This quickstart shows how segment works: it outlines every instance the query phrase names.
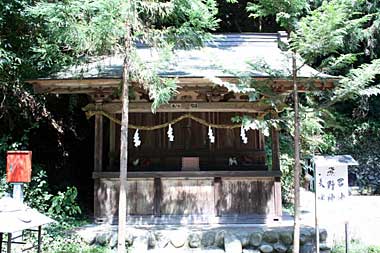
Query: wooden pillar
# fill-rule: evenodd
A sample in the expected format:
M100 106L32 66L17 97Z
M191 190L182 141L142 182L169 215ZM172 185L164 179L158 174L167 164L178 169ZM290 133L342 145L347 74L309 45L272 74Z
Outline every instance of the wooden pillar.
M280 149L279 136L279 132L275 127L271 127L272 149L272 171L279 171L280 169ZM275 208L275 218L279 220L282 216L282 204L281 183L281 177L275 177L273 193L274 194ZM272 118L276 118L279 116L276 114L272 114Z
M96 114L98 115L95 115L95 128L94 147L94 172L98 172L102 171L103 165L103 160L102 162L103 156L103 117L104 116Z
M95 124L94 128L95 132L94 137L94 171L97 172L101 172L103 169L103 115L96 114L95 117ZM94 180L94 217L96 222L100 217L99 218L100 213L100 195L99 197L100 191L100 179L98 178ZM98 111L101 107L101 102L97 102L96 105Z
M214 202L215 208L215 213L217 217L220 217L222 214L222 202L221 204L222 198L222 178L220 177L215 177L214 180L214 198L215 204Z
M11 248L12 244L12 233L8 233L7 244L7 253L11 253L12 252Z
M38 242L37 247L37 253L41 253L42 236L42 226L38 226L38 234L37 238Z
M274 185L274 189L273 191L274 195L275 207L275 219L281 219L282 215L282 201L281 184L281 177L275 177Z
M161 210L162 196L163 198L162 191L162 183L161 178L154 178L154 215L157 217L161 217Z
M0 252L2 252L2 247L3 237L3 233L0 233Z
M280 148L279 133L278 129L273 126L271 128L271 136L272 142L271 146L272 150L272 170L275 171L279 171L280 169ZM272 112L271 114L271 118L273 119L277 119L278 118L278 114L276 112Z
M109 166L111 170L114 166L116 155L116 124L114 121L110 120L109 135ZM116 115L114 114L113 113L112 117L116 118Z
M275 127L271 127L272 146L272 169L273 171L277 171L280 170L280 153L279 136L279 132Z

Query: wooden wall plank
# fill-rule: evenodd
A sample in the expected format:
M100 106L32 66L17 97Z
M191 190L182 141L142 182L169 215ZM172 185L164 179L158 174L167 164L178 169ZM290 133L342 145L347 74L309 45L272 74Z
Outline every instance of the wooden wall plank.
M213 178L185 179L166 179L162 179L162 194L161 215L206 215L215 216Z
M273 187L274 181L270 180L264 180L241 178L222 178L222 199L220 207L221 208L220 213L223 215L242 215L257 214L274 215L274 198Z
M127 215L153 215L154 209L154 178L148 179L128 179L127 202ZM113 221L118 214L118 205L119 191L120 187L118 181L114 179L100 179L96 187L95 192L97 201L95 203L97 212L95 214L96 217L101 218L107 221Z
M227 217L234 216L248 217L256 215L261 215L269 219L281 217L281 192L279 181L280 178L272 178L220 177L214 178L210 177L196 178L191 179L187 178L142 178L128 179L127 215L166 217L177 216L182 216ZM118 211L118 201L119 183L117 179L100 178L96 180L95 192L96 196L95 207L95 217L101 218L101 221L111 222L117 219Z

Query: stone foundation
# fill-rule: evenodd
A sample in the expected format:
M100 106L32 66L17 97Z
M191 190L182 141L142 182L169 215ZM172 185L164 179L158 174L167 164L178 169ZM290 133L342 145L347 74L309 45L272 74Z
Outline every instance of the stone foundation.
M138 253L145 252L180 252L237 253L273 253L271 252L285 253L292 252L293 234L293 227L287 227L272 228L242 227L193 228L185 227L168 227L158 228L128 228L125 240L130 252L134 252ZM116 227L104 226L94 226L81 229L77 231L78 235L88 244L107 245L112 248L115 248L117 244L117 232ZM301 253L315 253L315 233L314 228L304 227L301 230ZM327 234L326 230L320 230L320 253L329 253L330 249L326 244Z

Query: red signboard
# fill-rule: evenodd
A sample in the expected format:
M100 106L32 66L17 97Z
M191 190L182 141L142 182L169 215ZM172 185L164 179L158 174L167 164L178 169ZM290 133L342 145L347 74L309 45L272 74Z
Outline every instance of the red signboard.
M8 151L7 154L7 168L6 166L7 174L7 182L10 183L27 183L31 181L31 168L32 152L30 151Z

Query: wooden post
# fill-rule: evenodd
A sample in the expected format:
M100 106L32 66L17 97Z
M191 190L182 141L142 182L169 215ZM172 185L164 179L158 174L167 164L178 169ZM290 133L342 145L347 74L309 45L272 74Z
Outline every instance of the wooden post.
M298 90L297 77L297 73L296 52L292 52L292 68L293 84L294 106L294 158L295 162L294 175L294 225L293 248L293 253L300 253L300 172L301 168L300 161L300 124L299 107Z
M114 167L116 151L116 124L114 121L110 120L109 133L109 166L111 170ZM114 114L111 116L115 117L116 115Z
M273 171L277 171L280 170L280 151L279 136L279 132L276 128L272 126L271 129L272 145L272 169Z
M217 217L220 217L222 214L222 209L221 211L222 203L221 205L222 191L222 178L220 177L215 177L214 180L214 190L215 208L216 209L215 212Z
M3 237L3 233L0 233L0 252L2 252L2 247Z
M94 137L94 172L101 172L103 168L103 159L102 161L103 155L103 116L96 113L95 118L95 124L94 128L95 132ZM95 220L100 217L99 216L100 212L99 207L100 202L99 199L98 192L100 185L100 181L98 178L94 180L94 216ZM99 110L102 106L102 102L97 100L96 104L96 108Z
M12 252L11 249L12 237L12 233L8 233L7 248L7 253L11 253Z
M118 245L117 249L118 253L125 253L126 251L125 243L126 229L127 201L127 182L128 160L128 135L129 113L129 84L131 61L132 61L131 56L132 41L131 26L127 21L124 39L124 45L125 55L123 65L123 78L122 82L123 86L122 91L122 111L121 132L120 155L120 175L119 180L120 184L119 199L118 222ZM129 10L134 16L134 9Z
M282 201L281 184L281 178L279 177L275 177L274 185L274 189L275 213L275 219L281 219L282 217Z
M154 214L156 217L160 217L161 215L161 210L162 194L162 185L161 178L154 178Z
M38 242L37 249L37 253L41 253L41 247L42 239L42 235L41 226L38 226Z
M96 113L95 118L95 122L94 151L94 172L98 172L102 171L103 163L102 164L103 152L103 116Z
M271 144L272 151L272 171L279 171L280 169L280 149L279 136L279 132L276 128L272 126L271 129L272 146ZM275 215L275 219L280 219L282 216L282 204L281 183L281 179L280 177L276 177L274 183L274 187ZM274 119L278 118L278 117L277 113L272 113L272 119Z

